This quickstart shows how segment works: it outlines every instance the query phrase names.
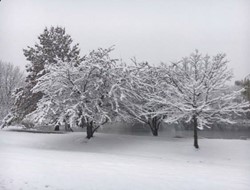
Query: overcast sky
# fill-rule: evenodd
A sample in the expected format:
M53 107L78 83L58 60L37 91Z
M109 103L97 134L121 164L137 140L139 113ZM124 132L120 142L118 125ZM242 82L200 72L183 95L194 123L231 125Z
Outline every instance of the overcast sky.
M10 62L23 68L27 62L23 54L22 49L28 46L33 46L37 40L38 35L41 34L45 26L62 26L66 28L66 32L71 35L75 43L79 43L83 55L87 53L91 50L100 47L109 47L115 44L114 58L121 58L126 61L135 56L139 61L148 61L153 64L157 64L163 62L175 61L185 56L187 56L196 49L205 54L213 55L222 52L227 54L227 58L230 62L228 67L233 68L236 79L241 79L250 73L250 61L248 60L250 56L250 0L129 0L16 0L1 0L0 5L0 60Z

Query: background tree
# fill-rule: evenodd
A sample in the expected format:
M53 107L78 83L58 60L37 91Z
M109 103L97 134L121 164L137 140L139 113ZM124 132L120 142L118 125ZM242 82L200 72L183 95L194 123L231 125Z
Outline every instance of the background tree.
M250 76L249 74L246 78L245 76L245 79L240 81L236 81L235 84L240 87L244 88L244 91L242 93L243 97L250 102ZM247 118L250 119L250 112L247 113Z
M77 64L81 59L79 55L80 54L80 50L78 47L79 44L72 45L73 41L70 35L66 34L65 28L59 27L50 27L49 29L46 27L43 32L43 33L38 36L39 42L33 47L28 46L27 49L24 49L24 55L30 63L26 67L28 74L26 81L29 83L36 83L36 79L37 79L44 74L44 66L48 64L57 64L58 60L68 62L74 61Z
M0 113L0 121L10 110L11 106L13 102L13 99L12 94L14 90L24 84L24 76L22 72L20 71L19 67L13 65L13 64L0 61L0 108L1 106Z
M43 97L42 93L38 91L34 93L30 90L36 85L38 79L46 73L45 66L52 64L54 65L59 64L58 60L63 61L69 62L74 61L75 65L76 64L81 61L80 55L80 51L77 44L73 45L73 41L70 35L66 34L65 28L59 27L50 27L49 29L46 27L43 32L38 37L39 42L33 47L27 47L27 49L24 49L24 55L30 63L26 66L26 70L28 74L26 78L26 84L21 88L16 91L15 96L15 102L12 109L12 115L13 121L20 122L30 113L37 109L37 102Z
M160 93L152 95L150 104L158 104L160 109L156 110L156 114L165 114L168 116L163 120L170 123L185 119L186 122L190 122L193 124L194 138L194 147L199 149L198 140L198 128L203 130L203 127L211 127L216 122L220 122L233 123L232 118L233 114L240 114L246 112L246 109L249 105L249 103L244 101L239 103L236 99L242 91L231 91L230 86L226 84L233 76L232 72L227 67L227 62L225 59L225 54L218 54L212 58L208 56L202 56L197 50L196 52L176 63L173 63L169 66L163 64L158 69L162 79L160 81L163 90Z
M245 98L249 101L250 101L250 75L248 75L244 80L238 81L235 82L236 85L244 88L244 91L242 93Z

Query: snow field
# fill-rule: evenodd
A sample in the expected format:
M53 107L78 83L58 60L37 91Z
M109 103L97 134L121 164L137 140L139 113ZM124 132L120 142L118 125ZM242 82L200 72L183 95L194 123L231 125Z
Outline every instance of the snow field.
M0 190L22 190L45 189L78 190L114 190L118 189L125 190L137 189L148 190L191 190L209 190L213 189L220 190L248 190L250 186L250 140L226 140L204 139L199 140L201 149L195 150L192 146L192 139L183 138L179 139L158 137L147 137L96 133L94 138L88 141L83 133L57 134L43 134L0 131Z

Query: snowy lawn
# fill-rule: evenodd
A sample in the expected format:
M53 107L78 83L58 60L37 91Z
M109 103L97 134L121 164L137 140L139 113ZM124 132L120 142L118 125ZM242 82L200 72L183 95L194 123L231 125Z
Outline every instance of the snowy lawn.
M66 134L47 134L0 131L0 190L26 190L45 189L78 190L165 190L243 190L250 190L250 140L225 140L203 139L199 140L201 148L197 151L192 146L192 139L180 139L157 137L148 137L108 134L96 134L94 138L88 141L84 138L85 134L77 132Z

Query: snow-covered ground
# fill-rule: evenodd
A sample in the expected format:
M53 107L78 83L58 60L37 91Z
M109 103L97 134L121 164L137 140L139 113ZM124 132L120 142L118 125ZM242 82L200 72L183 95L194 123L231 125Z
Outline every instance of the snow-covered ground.
M4 131L0 131L0 190L26 190L45 189L68 190L162 190L250 190L250 140L226 140L204 139L199 140L201 149L195 150L192 146L192 138L175 138L136 136L97 133L94 138L88 141L84 138L85 134L78 132L66 134L46 134Z

